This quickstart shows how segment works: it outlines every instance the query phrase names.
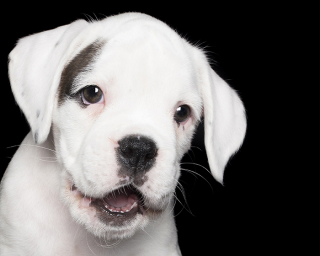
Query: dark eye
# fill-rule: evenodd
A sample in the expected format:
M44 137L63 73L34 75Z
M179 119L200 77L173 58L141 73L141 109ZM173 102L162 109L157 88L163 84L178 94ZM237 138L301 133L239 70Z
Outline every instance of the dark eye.
M99 103L103 98L103 94L101 90L98 86L92 85L90 85L81 90L81 96L83 103L87 105L92 104Z
M187 105L183 105L179 106L176 110L174 117L174 119L177 123L181 123L187 120L189 117L191 113L190 107Z

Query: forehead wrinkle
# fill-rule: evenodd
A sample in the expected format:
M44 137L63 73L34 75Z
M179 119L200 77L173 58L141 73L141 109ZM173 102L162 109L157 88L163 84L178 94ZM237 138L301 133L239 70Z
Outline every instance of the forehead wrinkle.
M58 102L59 106L63 104L73 93L73 87L75 86L75 82L79 76L84 73L89 71L91 66L100 52L106 41L98 39L96 41L87 46L76 55L65 67L62 72L59 87Z

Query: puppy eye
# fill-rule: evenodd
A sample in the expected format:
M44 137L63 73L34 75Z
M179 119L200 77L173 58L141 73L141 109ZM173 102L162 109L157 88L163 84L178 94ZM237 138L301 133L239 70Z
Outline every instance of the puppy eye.
M94 85L90 85L81 90L81 96L83 103L87 105L92 104L99 103L103 98L103 93L99 87Z
M177 123L181 123L185 121L190 117L191 111L189 106L187 105L183 105L179 106L176 110L174 117L174 119Z

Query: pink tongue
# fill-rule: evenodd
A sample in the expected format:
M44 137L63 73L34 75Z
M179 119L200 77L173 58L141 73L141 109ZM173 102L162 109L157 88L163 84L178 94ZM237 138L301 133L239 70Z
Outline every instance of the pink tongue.
M124 193L120 193L116 192L115 194L110 195L106 198L104 198L104 201L108 204L114 207L122 207L126 206L129 202L129 197L128 195Z
M109 205L118 208L125 207L125 206L134 204L134 202L138 202L139 199L137 194L131 189L127 187L126 187L119 189L110 194L106 197L104 198L104 202L105 202Z

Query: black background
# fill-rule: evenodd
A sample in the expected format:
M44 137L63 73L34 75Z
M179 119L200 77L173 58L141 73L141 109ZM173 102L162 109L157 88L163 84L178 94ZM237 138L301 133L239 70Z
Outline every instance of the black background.
M18 39L27 35L61 26L80 18L86 19L86 15L99 18L128 11L144 12L165 22L191 42L199 44L205 48L213 62L212 68L238 92L246 108L248 120L248 130L243 145L237 154L232 157L225 170L224 186L215 181L205 169L195 165L181 165L198 173L203 177L182 171L181 181L186 193L186 201L177 189L177 194L185 209L177 202L175 210L180 247L183 255L225 255L232 251L247 253L252 252L259 255L284 242L281 235L284 228L277 203L273 203L270 196L276 185L273 181L274 174L277 170L277 165L273 160L270 143L276 126L267 108L276 101L275 94L269 94L278 86L270 74L276 72L276 59L274 48L280 47L279 32L285 33L279 26L284 23L273 22L281 16L281 12L277 7L265 4L253 5L212 2L210 6L201 2L175 5L158 2L147 5L121 3L117 5L105 3L90 8L86 2L75 4L71 8L51 2L44 6L21 6L13 12L4 10L1 19L3 32L0 61L1 66L2 100L1 125L3 135L1 145L1 171L5 170L16 149L15 145L19 145L30 129L12 95L7 74L7 56ZM192 149L182 162L193 162L209 168L203 143L203 127L201 124L194 139Z

